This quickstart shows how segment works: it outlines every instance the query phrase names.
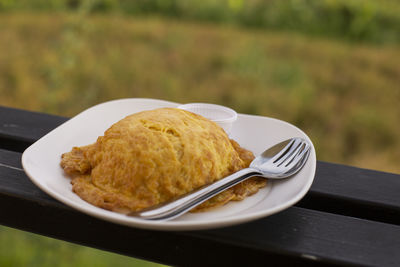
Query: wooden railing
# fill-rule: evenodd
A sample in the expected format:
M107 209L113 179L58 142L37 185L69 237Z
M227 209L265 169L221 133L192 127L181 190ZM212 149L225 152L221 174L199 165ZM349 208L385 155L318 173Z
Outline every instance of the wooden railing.
M0 224L88 246L171 265L200 266L228 265L241 266L283 265L302 264L396 266L400 266L400 175L387 173L318 161L315 180L310 190L304 198L294 206L277 214L255 221L235 226L211 230L176 232L145 230L114 224L88 216L65 205L50 197L34 185L26 175L21 165L21 155L24 149L44 135L67 120L67 118L3 107L0 108Z

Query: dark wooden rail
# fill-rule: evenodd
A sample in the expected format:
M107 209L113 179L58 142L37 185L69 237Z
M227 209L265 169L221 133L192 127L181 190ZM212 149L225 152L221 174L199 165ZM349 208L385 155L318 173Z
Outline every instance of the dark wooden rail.
M171 265L207 266L212 265L240 265L244 266L273 264L288 265L297 264L322 265L400 266L400 175L381 172L318 161L315 180L308 194L295 206L275 215L252 222L236 226L212 230L180 232L170 232L143 230L110 223L91 217L74 210L55 200L33 185L22 169L20 161L23 150L42 136L67 120L67 118L3 107L0 108L0 224L88 246Z

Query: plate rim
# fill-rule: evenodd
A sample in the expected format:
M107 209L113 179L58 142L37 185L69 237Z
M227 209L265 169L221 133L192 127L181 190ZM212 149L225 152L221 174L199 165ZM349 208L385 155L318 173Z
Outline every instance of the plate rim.
M72 120L77 117L83 116L89 111L104 105L116 102L126 101L155 103L163 105L179 105L179 103L164 100L148 98L121 98L100 103L92 106L84 110L55 128L43 136L25 150L22 155L21 161L24 171L31 181L44 192L62 203L91 216L104 220L123 225L145 229L158 230L180 231L193 230L211 229L229 226L251 221L266 217L275 214L292 206L303 198L310 188L314 180L316 171L316 157L315 148L312 142L306 133L296 126L280 119L257 115L243 114L237 114L242 118L267 118L285 124L290 127L294 127L298 131L311 143L311 151L308 161L312 160L310 168L311 175L298 193L289 200L270 209L266 212L260 211L253 212L244 216L235 217L235 215L203 221L181 221L177 220L167 221L152 221L131 217L127 217L126 215L102 209L93 205L90 209L81 206L72 200L53 191L31 173L28 164L30 153L34 153L34 149L41 145L49 136L55 134Z

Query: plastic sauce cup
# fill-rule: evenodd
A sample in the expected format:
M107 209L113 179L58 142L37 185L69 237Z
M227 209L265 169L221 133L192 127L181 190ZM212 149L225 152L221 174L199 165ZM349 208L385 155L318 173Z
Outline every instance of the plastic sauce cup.
M231 131L233 124L237 118L237 113L233 109L223 106L214 104L202 103L189 103L178 106L178 108L192 112L202 116L216 123L225 130L225 132L229 135Z

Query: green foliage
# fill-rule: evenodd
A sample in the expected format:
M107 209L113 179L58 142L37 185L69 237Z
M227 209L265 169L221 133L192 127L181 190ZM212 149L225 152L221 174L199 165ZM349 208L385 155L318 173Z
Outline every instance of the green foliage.
M363 166L391 171L399 171L397 160L400 149L400 142L394 137L400 134L400 127L397 122L400 113L397 107L400 97L398 88L400 75L399 61L400 53L396 47L382 48L313 39L291 34L263 33L220 26L189 24L155 18L136 18L113 16L88 16L90 8L84 8L73 14L69 13L53 15L4 15L0 17L0 50L9 52L0 54L0 104L14 106L51 113L72 116L92 105L112 99L128 97L146 97L164 99L180 102L212 102L228 105L241 112L276 117L294 123L309 133L316 144L319 159ZM372 164L362 155L377 154L381 159Z
M211 0L196 0L192 1L180 0L138 0L134 1L118 0L53 0L49 1L41 0L0 0L0 10L19 10L23 9L46 10L76 10L82 5L91 5L91 12L118 12L133 15L144 15L153 14L190 20L216 22L240 25L246 27L254 27L264 29L270 29L294 31L313 35L326 36L353 41L379 43L400 43L400 2L396 0L385 0L381 1L367 0L289 0L285 1L279 0L223 0L219 1Z
M38 235L0 226L0 266L7 267L20 266L43 267L67 267L71 266L78 267L85 267L89 266L104 267L112 266L116 267L129 266L154 267L162 265L115 254L73 244L44 237Z

